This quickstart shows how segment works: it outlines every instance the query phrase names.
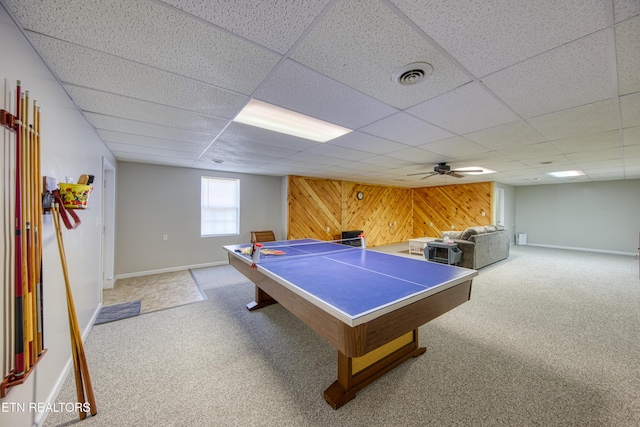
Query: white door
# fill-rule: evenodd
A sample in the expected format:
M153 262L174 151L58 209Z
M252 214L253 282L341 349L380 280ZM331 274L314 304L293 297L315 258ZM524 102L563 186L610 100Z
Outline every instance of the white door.
M493 208L494 212L493 211L494 224L499 225L504 225L504 189L500 188L495 188L494 193L494 204Z
M102 239L102 289L108 289L113 288L115 280L114 281L115 268L114 264L115 240L115 167L109 163L106 159L103 159L103 186Z

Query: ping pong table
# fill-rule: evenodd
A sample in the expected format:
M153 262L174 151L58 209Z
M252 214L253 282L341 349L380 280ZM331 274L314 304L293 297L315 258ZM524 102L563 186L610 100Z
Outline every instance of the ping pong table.
M356 392L410 358L423 354L427 348L418 346L418 328L470 299L472 279L478 275L477 271L374 251L332 242L323 242L311 239L263 242L263 249L285 252L278 255L261 255L259 261L254 264L251 255L243 253L250 244L223 246L228 253L229 263L255 284L255 300L247 305L247 309L255 310L277 302L309 326L338 350L338 379L324 391L323 397L335 410L355 397Z

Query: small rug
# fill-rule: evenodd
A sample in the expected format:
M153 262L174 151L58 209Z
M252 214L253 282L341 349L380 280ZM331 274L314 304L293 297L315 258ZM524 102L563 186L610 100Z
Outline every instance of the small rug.
M140 315L141 309L141 300L134 301L107 306L102 307L95 323L96 324L101 324L136 316Z

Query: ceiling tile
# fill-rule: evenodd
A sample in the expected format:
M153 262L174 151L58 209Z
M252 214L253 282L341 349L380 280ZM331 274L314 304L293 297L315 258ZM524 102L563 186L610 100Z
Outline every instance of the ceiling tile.
M112 56L37 34L30 34L31 39L47 63L54 67L57 75L62 82L161 104L180 108L222 118L233 118L247 101L248 97L201 82L137 63Z
M607 33L601 31L522 62L483 78L484 83L519 114L527 118L607 99L614 96L609 58Z
M416 147L413 147L387 154L386 157L390 157L409 162L414 165L429 164L435 164L450 160L450 159L445 156Z
M329 145L334 145L357 150L373 154L384 154L408 148L407 145L391 141L356 131L354 131L326 143Z
M464 137L470 140L492 149L500 149L532 144L544 141L544 138L527 124L521 121L518 121L478 131L465 134Z
M489 149L459 136L447 139L422 145L419 147L421 148L440 155L452 158L465 158L480 153L484 153L490 151Z
M174 158L178 160L193 160L198 157L196 153L174 149L169 149L154 147L135 146L130 144L113 143L109 142L107 145L109 149L115 152L128 153L128 158L134 156L156 157Z
M206 154L216 158L216 155L211 153L225 152L232 155L237 156L244 154L259 154L271 157L287 157L299 151L260 143L253 140L242 141L225 138L218 138L207 150Z
M352 129L356 129L387 116L394 114L397 110L375 99L295 62L290 60L281 65L274 74L255 92L254 97L269 103Z
M392 168L401 168L408 167L412 166L416 164L410 160L404 160L400 158L394 158L387 155L379 155L362 160L361 162L367 164L371 164L380 167L381 169Z
M230 165L253 166L261 166L266 165L278 159L278 157L249 152L233 152L222 149L212 148L205 153L197 160L203 160L206 165L208 159L216 168L220 165L228 166ZM222 163L218 163L218 161L222 161Z
M640 3L636 0L613 0L615 22L619 22L626 19L640 14Z
M636 92L640 92L640 53L640 19L632 19L615 26L616 48L616 53L618 73L618 87L620 95Z
M297 163L298 161L306 163L308 167L309 164L324 165L331 165L329 166L345 164L353 160L351 159L346 159L337 157L333 157L310 152L308 150L303 152L299 152L286 158L281 160L285 162L290 162Z
M233 122L218 136L222 140L226 140L231 142L236 141L242 143L256 141L260 143L277 147L284 148L296 151L303 151L319 144L317 142L284 134L279 133L244 124Z
M494 170L499 170L502 172L507 172L522 169L523 167L523 163L516 161L497 161L493 162L485 160L480 163L475 163L471 166L485 167ZM491 175L492 178L494 175Z
M299 2L290 0L286 1L267 2L263 1L241 2L234 0L221 0L213 2L195 2L191 0L161 0L161 1L252 41L284 54L302 34L315 18L331 0Z
M189 131L188 130L153 124L126 119L92 113L85 113L85 115L97 130L107 130L131 134L178 141L186 141L205 146L213 140L214 135Z
M179 140L174 140L149 136L126 133L108 130L97 130L99 136L108 146L113 147L117 145L119 151L125 151L132 152L136 150L140 153L153 153L153 149L169 150L173 150L192 154L189 158L195 158L205 149L208 144L207 142L198 142Z
M632 158L640 157L640 144L636 145L632 145L626 146L623 147L624 152L625 160L628 160Z
M290 174L352 180L374 184L414 187L495 180L513 185L532 185L635 177L640 164L640 7L637 0L538 0L495 0L451 2L432 0L280 0L273 2L218 0L208 3L188 0L2 0L12 16L0 9L3 22L15 21L118 161L135 161L234 172L280 176ZM231 118L252 97L353 129L351 133L323 144L232 122ZM444 160L454 167L477 166L499 171L491 176L469 176L459 180L437 176L423 181L405 175L433 169L433 165ZM415 86L400 86L391 80L398 68L416 60L432 63L435 73ZM588 169L591 175L572 181L550 179L545 173L554 167Z
M438 97L406 110L410 114L457 134L462 134L488 128L518 120L518 116L489 94L480 84L473 82L451 91Z
M25 29L37 33L46 34L59 39L179 74L246 94L251 94L279 60L280 56L238 38L207 23L193 19L182 13L159 3L142 0L131 0L124 2L117 0L100 0L45 2L34 0L20 0L20 8L15 12ZM212 63L211 58L218 59Z
M550 143L546 142L519 147L509 148L499 150L499 153L514 160L528 160L555 156L562 153Z
M88 112L138 121L157 124L215 135L223 129L228 121L197 113L140 100L69 85L64 85L67 91L81 110Z
M374 0L362 0L355 2L348 1L338 2L332 9L302 42L292 54L292 59L351 87L398 108L403 109L443 93L469 81L469 77L444 56L382 3ZM401 67L414 62L429 62L433 67L433 74L418 84L409 86L398 85L392 81L393 74Z
M602 0L564 0L560 2L553 0L492 0L453 2L438 0L389 0L394 4L477 77L481 77L606 27L605 13Z
M464 160L465 163L469 163L475 166L483 166L491 169L498 170L494 166L502 164L510 164L514 160L506 156L497 151L493 152L476 153L470 156L466 156Z
M188 168L193 164L193 160L189 159L181 159L174 157L157 156L149 155L144 155L133 153L124 152L112 150L112 153L119 159L117 160L125 162L144 163L158 165L162 165Z
M573 170L578 169L575 163L570 161L563 156L546 157L545 159L552 159L554 160L552 164L540 164L540 162L536 160L526 160L521 163L531 166L530 167L534 170L539 173L545 174L562 170Z
M585 171L599 170L606 169L617 168L621 169L623 162L620 158L616 159L604 159L588 161L580 162L576 162L576 166L581 170Z
M573 162L579 163L588 162L598 162L606 160L610 160L621 159L623 151L621 147L614 147L616 148L611 148L594 151L590 151L578 152L571 153L564 155Z
M599 102L532 118L528 120L529 124L549 140L561 139L593 133L598 133L613 130L618 128L618 123L616 109L616 103L613 99Z
M359 161L374 156L375 153L361 151L325 143L323 144L319 144L305 151L308 153L316 154L343 159L351 161Z
M308 170L318 170L324 166L326 166L316 161L315 162L308 160L315 156L305 155L302 153L298 153L286 158L280 158L269 163L274 168L281 167L290 168L293 170L287 174L296 174L296 171ZM335 159L327 160L327 165L336 164ZM343 164L347 162L336 162L339 164ZM333 160L333 164L329 162Z
M399 112L362 128L360 130L369 134L390 140L413 146L421 145L427 143L454 136L453 134L423 121L411 115L404 112Z
M624 146L636 145L640 145L640 126L635 127L623 129L623 140Z
M626 128L637 126L640 126L640 92L635 93L627 95L620 97L620 103L622 122L623 127Z
M349 170L360 172L377 172L381 170L380 166L375 165L362 162L350 162L339 166L344 169Z
M610 132L597 133L553 141L552 144L564 153L571 153L591 151L599 151L603 149L616 147L618 148L621 146L619 130L609 131Z

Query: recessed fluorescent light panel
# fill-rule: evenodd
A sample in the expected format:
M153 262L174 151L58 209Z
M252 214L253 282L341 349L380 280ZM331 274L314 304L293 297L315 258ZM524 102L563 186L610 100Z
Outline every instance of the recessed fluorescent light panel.
M476 167L474 166L472 167L455 168L455 171L459 171L464 172L469 175L478 175L485 174L496 173L496 171L489 169L481 167ZM481 172L465 172L468 171L479 171L477 170L481 170Z
M577 170L573 170L569 171L563 171L553 172L547 173L548 175L559 178L581 176L585 174L581 171Z
M320 120L263 102L251 99L243 109L236 117L233 121L269 130L299 137L319 142L326 142L351 132L352 130Z

